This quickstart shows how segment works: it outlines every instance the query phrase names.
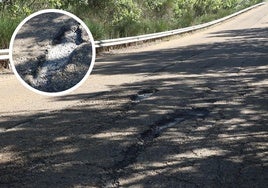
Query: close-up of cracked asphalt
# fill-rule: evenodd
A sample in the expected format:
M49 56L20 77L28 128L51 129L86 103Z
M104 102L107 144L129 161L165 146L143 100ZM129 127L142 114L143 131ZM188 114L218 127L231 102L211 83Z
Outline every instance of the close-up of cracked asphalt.
M92 74L81 87L65 96L51 97L39 95L22 86L13 74L0 74L0 115L0 187L155 187L189 188L202 187L234 187L265 188L268 184L268 112L268 5L266 4L255 8L215 26L169 39L98 54Z
M75 20L67 15L53 12L49 12L37 15L26 22L20 29L16 35L13 45L14 46L13 53L13 60L16 70L22 79L30 86L40 91L47 92L59 92L67 90L71 88L80 82L86 74L91 64L92 52L91 42L84 28ZM81 58L77 58L78 55Z

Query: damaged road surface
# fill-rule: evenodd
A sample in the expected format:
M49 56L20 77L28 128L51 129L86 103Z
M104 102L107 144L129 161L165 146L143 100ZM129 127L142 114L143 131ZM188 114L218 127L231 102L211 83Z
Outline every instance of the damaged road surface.
M215 27L170 40L156 43L152 45L113 51L116 55L104 55L98 58L94 69L94 73L77 91L63 97L42 97L33 94L16 83L14 76L0 78L1 91L0 96L0 187L194 187L266 187L268 183L268 156L267 133L268 73L268 39L267 31L268 25L267 4L252 10ZM10 91L16 87L19 95ZM15 85L12 89L6 85Z
M92 49L89 37L84 28L76 21L74 19L62 14L52 12L50 13L45 13L37 16L29 20L24 24L15 37L13 53L13 60L17 71L21 78L30 86L38 90L46 92L57 92L64 91L71 88L81 81L89 70L92 58Z

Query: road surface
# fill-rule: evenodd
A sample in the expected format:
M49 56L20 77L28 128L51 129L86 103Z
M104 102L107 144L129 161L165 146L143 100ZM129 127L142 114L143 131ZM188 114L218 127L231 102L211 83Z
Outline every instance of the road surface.
M119 51L112 55L104 55L98 58L91 76L81 87L69 95L61 97L46 97L33 93L22 86L13 75L2 74L0 78L0 115L0 183L1 187L174 187L266 187L268 183L268 146L267 142L268 80L268 4L254 9L226 22L211 28L165 41Z

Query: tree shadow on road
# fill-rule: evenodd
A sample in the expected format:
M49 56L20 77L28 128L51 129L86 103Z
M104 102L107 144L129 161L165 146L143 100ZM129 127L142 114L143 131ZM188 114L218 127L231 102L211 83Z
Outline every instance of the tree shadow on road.
M141 73L145 75L144 80L120 85L109 92L92 93L55 98L55 100L75 100L80 101L80 105L57 111L47 113L13 117L3 117L0 123L1 136L0 149L0 181L2 185L15 187L24 186L56 186L71 187L78 186L115 187L120 185L124 187L136 186L145 187L236 187L240 186L249 187L264 187L267 183L267 118L267 39L254 40L262 30L253 30L249 32L244 30L244 37L233 41L150 52L146 52L139 54L132 54L121 57L112 57L113 62L105 64L105 58L100 59L94 74L106 75L127 74ZM186 119L180 122L147 140L145 145L141 135L160 123L165 124L182 117ZM208 116L190 118L174 111L187 112L197 108L204 108L210 112ZM133 101L133 95L146 88L154 88L158 90L149 97L140 101ZM228 34L233 36L242 32L228 31ZM252 38L247 37L248 32Z
M215 70L215 66L222 68L228 68L243 67L242 61L246 60L251 61L253 65L257 62L266 60L267 50L267 28L251 28L253 29L237 30L231 30L215 33L211 33L206 37L210 38L231 37L236 37L238 38L232 41L210 43L210 44L186 46L184 47L145 52L117 55L113 57L104 58L99 58L96 63L94 70L97 74L109 75L122 74L132 74L136 73L143 74L148 74L159 71L162 73L166 66L170 66L175 63L180 64L181 68L178 70L173 70L176 75L178 71L188 73L202 73L205 71L217 71L218 69ZM235 60L235 63L228 64L229 59ZM207 66L207 69L198 69L199 67L203 68L203 66ZM218 66L220 60L222 67ZM208 60L211 64L207 64ZM240 64L236 64L238 60ZM243 66L249 66L248 64Z

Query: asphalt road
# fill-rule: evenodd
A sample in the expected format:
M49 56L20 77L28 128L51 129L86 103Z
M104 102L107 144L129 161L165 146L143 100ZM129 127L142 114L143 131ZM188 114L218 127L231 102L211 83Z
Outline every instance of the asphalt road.
M217 26L170 40L123 50L115 51L115 55L105 55L98 58L91 76L81 87L69 95L61 97L46 97L33 93L22 86L13 75L2 74L0 78L0 136L0 187L159 187L266 187L268 183L268 146L267 142L268 104L268 5L264 5Z

